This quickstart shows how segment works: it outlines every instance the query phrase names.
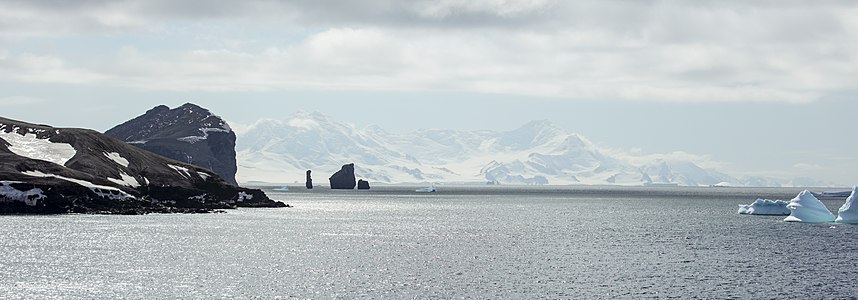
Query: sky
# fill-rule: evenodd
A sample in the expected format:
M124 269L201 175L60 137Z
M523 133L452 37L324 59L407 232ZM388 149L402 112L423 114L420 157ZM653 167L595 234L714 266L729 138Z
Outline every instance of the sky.
M284 118L297 110L320 111L336 119L361 126L375 124L397 133L423 128L511 130L531 120L550 120L566 129L583 135L601 145L641 153L691 153L705 165L736 174L807 177L848 185L858 184L858 161L853 113L858 111L858 17L858 1L688 1L422 0L174 1L168 0L114 1L0 0L0 116L37 123L106 130L162 103L174 107L190 101L205 107L235 124L248 124L260 118Z

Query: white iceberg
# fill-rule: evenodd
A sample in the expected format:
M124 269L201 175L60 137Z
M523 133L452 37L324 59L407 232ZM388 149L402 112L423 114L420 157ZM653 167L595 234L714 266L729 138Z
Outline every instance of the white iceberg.
M783 221L792 222L817 223L823 223L835 221L836 217L826 208L824 204L820 201L808 190L804 190L791 200L787 206L791 211L790 216L786 217Z
M436 188L435 188L434 184L429 187L419 189L415 190L416 192L425 193L432 193L436 192Z
M847 198L845 203L840 207L838 216L836 221L840 223L845 223L858 224L858 206L852 204L857 196L855 191L858 191L858 186L852 188L853 189L850 196Z
M791 210L787 208L789 202L781 200L757 199L752 204L748 205L739 205L738 214L761 215L791 215Z

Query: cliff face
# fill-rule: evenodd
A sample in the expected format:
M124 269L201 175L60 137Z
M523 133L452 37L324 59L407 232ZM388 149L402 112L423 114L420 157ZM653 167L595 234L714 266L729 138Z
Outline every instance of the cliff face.
M0 118L0 209L0 213L128 213L205 211L218 208L251 207L283 207L283 203L270 200L262 191L237 187L228 183L218 175L208 170L154 154L92 130L69 128L57 128Z
M236 136L229 126L224 120L205 109L193 104L187 103L174 109L161 105L150 110L138 117L108 130L105 134L159 155L211 170L230 184L237 185L235 175L237 170L235 146Z

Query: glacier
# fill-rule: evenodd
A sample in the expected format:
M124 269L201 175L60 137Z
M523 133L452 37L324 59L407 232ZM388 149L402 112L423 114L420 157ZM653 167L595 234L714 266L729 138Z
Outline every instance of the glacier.
M789 222L819 223L835 222L835 216L826 208L824 204L820 201L808 190L804 190L791 200L787 207L791 210L791 214L783 220Z
M738 214L759 215L791 215L791 210L787 206L789 202L781 200L757 199L750 205L739 205Z
M856 195L856 191L858 191L858 186L853 187L851 195L847 198L845 203L839 208L838 212L838 216L835 222L854 224L858 224L858 206L853 205L855 199L858 195Z
M341 165L354 162L356 176L375 182L392 184L403 183L419 184L444 183L534 185L621 185L640 186L650 183L685 186L709 186L728 183L732 186L778 186L787 181L756 177L736 177L701 166L692 159L697 156L679 152L664 154L636 154L598 145L580 134L570 132L546 120L532 121L510 131L476 130L422 129L401 133L391 133L376 125L360 128L352 124L341 122L319 112L298 111L283 119L260 119L251 124L239 126L236 145L238 168L237 179L242 182L304 183L306 170L332 175Z

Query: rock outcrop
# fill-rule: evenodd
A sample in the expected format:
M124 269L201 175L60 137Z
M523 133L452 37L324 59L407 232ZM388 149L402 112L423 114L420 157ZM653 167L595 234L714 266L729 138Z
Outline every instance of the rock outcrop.
M357 182L357 189L360 190L369 190L370 188L369 182L362 179Z
M306 173L306 181L305 185L307 189L313 189L313 185L311 175L311 170L307 170Z
M356 185L356 179L354 173L354 165L352 162L351 164L343 165L341 169L335 173L329 178L330 184L331 189L354 189Z
M153 212L202 212L218 209L241 207L284 207L284 203L271 200L261 190L241 188L231 185L212 171L163 157L92 130L71 128L57 128L0 118L0 201L0 213L106 213L137 214Z
M235 175L237 170L235 146L236 135L223 119L203 108L189 102L179 107L172 109L163 105L155 107L144 114L108 130L105 134L159 155L207 169L217 174L229 184L236 185Z

